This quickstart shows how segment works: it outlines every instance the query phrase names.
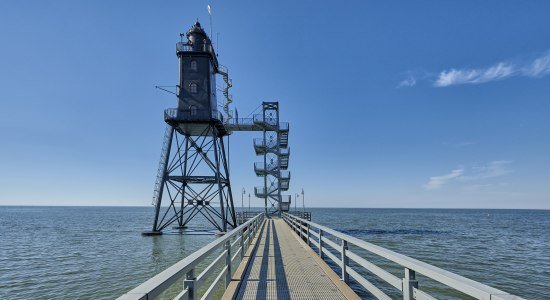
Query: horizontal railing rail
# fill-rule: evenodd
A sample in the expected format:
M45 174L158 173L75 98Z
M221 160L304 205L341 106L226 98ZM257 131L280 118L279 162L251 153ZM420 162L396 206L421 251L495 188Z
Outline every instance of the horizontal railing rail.
M236 213L237 215L237 219L240 225L244 223L250 219L255 217L262 212L258 211L242 211Z
M288 214L290 214L296 217L306 220L311 221L311 212L303 211L299 210L296 210L292 211L288 211Z
M248 126L255 125L253 119L254 118L234 118L230 120L229 121L228 125L246 125Z
M140 285L118 298L119 300L136 299L145 299L150 300L160 295L168 289L179 280L182 280L183 291L182 289L174 299L199 299L198 290L204 290L207 283L206 290L200 297L208 300L224 278L225 282L224 290L230 282L232 274L235 270L231 270L233 265L241 261L252 240L259 228L264 218L264 213L261 213L195 252ZM201 273L196 276L197 267L205 261L205 259L217 253L217 251L221 251L205 269Z
M362 268L401 292L404 300L420 299L437 299L419 288L419 283L416 277L417 272L452 289L477 299L496 300L523 299L503 291L475 281L412 258L342 233L332 229L295 216L284 212L283 218L296 233L310 245L314 245L317 249L320 258L327 258L339 266L341 273L341 279L348 284L350 276L360 285L378 299L392 299L379 287L360 274L359 270L354 270L350 264L350 260ZM351 244L372 254L390 261L404 269L404 277L400 278L348 249ZM332 252L338 252L339 257ZM335 237L340 243L335 242ZM333 251L329 250L329 246Z
M210 110L188 109L168 108L170 109L165 109L164 113L164 117L165 121L186 121L207 120L214 119L218 120L223 121L223 116L220 111L214 110Z

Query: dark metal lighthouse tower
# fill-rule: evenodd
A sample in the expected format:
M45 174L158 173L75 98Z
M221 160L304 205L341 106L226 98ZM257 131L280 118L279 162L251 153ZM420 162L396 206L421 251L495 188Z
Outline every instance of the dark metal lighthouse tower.
M176 44L176 52L179 59L179 79L177 96L178 100L177 108L165 110L164 117L167 127L154 191L153 202L155 206L155 216L152 231L143 234L161 234L164 229L173 224L178 228L185 228L194 217L200 216L208 221L218 230L224 232L237 225L231 190L224 138L228 133L222 116L217 107L215 76L217 72L227 78L227 70L219 65L211 41L198 21L185 35L181 35L182 40Z

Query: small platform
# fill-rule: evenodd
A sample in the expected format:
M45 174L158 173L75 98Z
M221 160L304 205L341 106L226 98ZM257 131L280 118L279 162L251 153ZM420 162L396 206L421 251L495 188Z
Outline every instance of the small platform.
M222 299L360 299L348 286L342 282L337 274L323 261L317 255L312 249L300 239L282 219L266 219L263 224L261 230L256 238L256 246L250 247L236 272Z

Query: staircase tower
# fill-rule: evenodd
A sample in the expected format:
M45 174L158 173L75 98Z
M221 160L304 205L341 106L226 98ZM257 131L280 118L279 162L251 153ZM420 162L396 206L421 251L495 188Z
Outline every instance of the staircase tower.
M264 199L265 213L271 215L281 215L281 212L289 210L291 199L291 195L283 195L282 192L289 190L290 174L288 170L290 150L288 146L289 123L279 121L279 102L262 102L262 114L254 115L253 122L262 128L263 133L263 137L258 139L254 139L254 147L256 154L262 157L263 161L254 163L254 169L257 176L263 178L263 186L255 187L255 193L256 197Z

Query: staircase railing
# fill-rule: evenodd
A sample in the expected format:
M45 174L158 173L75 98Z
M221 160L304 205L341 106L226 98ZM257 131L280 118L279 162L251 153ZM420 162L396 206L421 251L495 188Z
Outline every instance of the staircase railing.
M223 106L223 109L226 115L226 119L225 123L228 124L233 117L229 108L229 105L233 102L233 98L231 94L230 95L229 90L232 86L232 81L229 77L228 72L228 68L222 65L218 65L218 73L220 73L225 83L225 86L222 92L226 100Z
M156 205L159 197L161 185L163 179L167 153L169 149L168 150L168 146L172 138L173 130L172 126L167 124L166 126L163 143L161 151L159 166L157 172L156 180L154 186L152 201L152 205Z

